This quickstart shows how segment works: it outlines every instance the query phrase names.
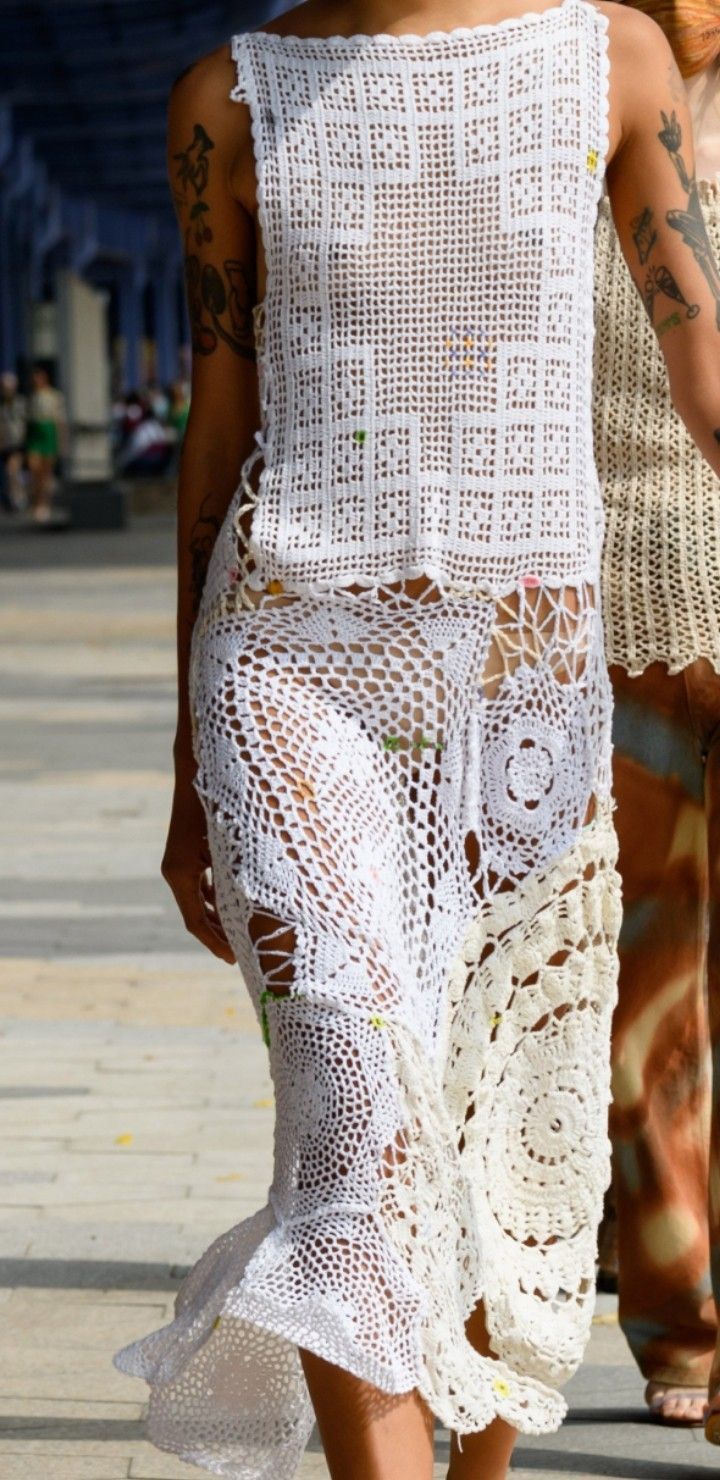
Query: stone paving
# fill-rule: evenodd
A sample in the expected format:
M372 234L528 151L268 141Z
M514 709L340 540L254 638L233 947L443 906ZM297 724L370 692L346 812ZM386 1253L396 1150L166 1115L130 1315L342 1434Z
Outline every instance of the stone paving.
M169 522L147 516L128 531L91 535L68 532L3 533L0 553L1 816L0 921L3 945L0 1063L0 1474L3 1480L173 1480L205 1473L159 1453L142 1439L146 1387L111 1367L112 1350L168 1319L181 1275L215 1236L264 1203L269 1170L272 1103L263 1046L236 971L211 958L187 935L158 871L170 801L170 745L174 713L172 528ZM600 1298L586 1365L569 1386L571 1416L559 1435L519 1443L512 1472L520 1480L607 1476L620 1480L690 1480L718 1464L702 1433L656 1427L644 1415L640 1382L618 1330L613 1300ZM327 1480L319 1443L312 1439L301 1480ZM446 1474L447 1434L438 1434L436 1475Z

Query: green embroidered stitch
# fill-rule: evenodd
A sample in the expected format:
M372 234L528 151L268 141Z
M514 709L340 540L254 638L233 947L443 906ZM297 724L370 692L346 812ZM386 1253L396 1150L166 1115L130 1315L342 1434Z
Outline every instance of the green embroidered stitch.
M434 741L430 738L423 735L418 741L412 743L409 749L426 748L434 748L437 750L441 750L445 748L445 742L438 741ZM403 737L395 736L391 736L383 737L382 743L385 750L396 751L403 742Z
M270 1042L269 1023L265 1004L269 1001L280 1002L288 1000L289 993L287 997L271 991L265 990L261 994L260 998L261 1012L261 1028L263 1040L267 1048L270 1049Z

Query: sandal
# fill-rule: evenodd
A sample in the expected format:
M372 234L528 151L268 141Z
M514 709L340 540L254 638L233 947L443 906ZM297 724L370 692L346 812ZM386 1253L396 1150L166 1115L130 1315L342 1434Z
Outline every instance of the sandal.
M705 1427L707 1438L710 1419L706 1420L707 1406L707 1389L650 1381L645 1388L645 1400L648 1406L650 1417L655 1421L669 1426L692 1427ZM690 1405L697 1411L691 1415L664 1411L666 1403L676 1406L683 1404ZM720 1406L714 1416L717 1426L718 1438L710 1441L720 1443Z

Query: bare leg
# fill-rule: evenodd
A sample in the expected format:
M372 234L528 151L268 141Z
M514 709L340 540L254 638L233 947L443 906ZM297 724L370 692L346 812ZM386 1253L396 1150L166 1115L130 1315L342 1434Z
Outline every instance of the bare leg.
M30 473L30 500L33 514L36 519L43 520L48 518L51 507L55 459L31 451L28 455L28 466Z
M30 476L30 501L33 511L41 504L43 488L42 475L42 458L40 454L35 452L29 452L27 456L27 463Z
M332 1480L432 1480L434 1420L426 1405L416 1392L395 1396L386 1394L339 1368L306 1351L301 1351L301 1358Z
M40 489L39 508L49 513L52 500L55 460L51 457L43 457L40 476Z
M462 1438L462 1453L458 1447L457 1437L453 1435L451 1443L451 1457L448 1480L505 1480L517 1435L516 1430L499 1418L482 1431ZM477 1351L484 1355L491 1354L483 1307L480 1303L476 1308L466 1327L468 1338Z
M6 462L7 491L11 502L16 510L24 509L26 498L22 477L22 466L23 460L22 453L12 453Z

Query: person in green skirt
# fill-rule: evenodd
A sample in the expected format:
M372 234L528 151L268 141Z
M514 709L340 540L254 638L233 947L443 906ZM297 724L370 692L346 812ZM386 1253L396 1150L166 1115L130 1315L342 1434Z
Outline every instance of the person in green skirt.
M30 501L32 516L39 522L46 522L50 519L55 470L60 452L65 450L66 432L66 418L64 396L52 383L45 367L37 366L33 368L28 409L28 423L26 448L28 469L30 473Z

